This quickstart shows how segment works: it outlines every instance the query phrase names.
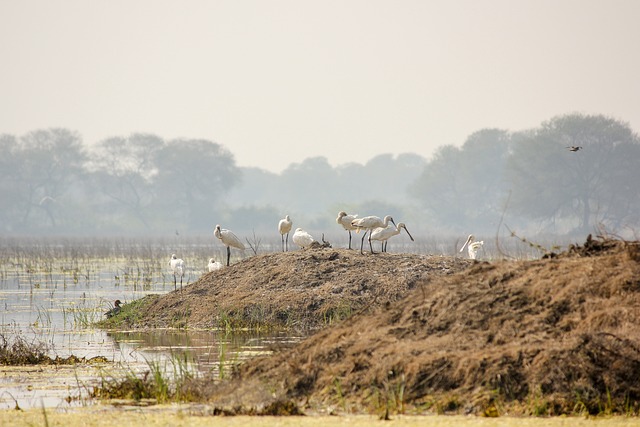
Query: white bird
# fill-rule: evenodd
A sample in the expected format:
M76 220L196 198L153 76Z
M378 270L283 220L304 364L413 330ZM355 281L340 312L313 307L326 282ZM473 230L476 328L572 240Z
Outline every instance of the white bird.
M351 230L357 230L357 227L353 226L352 223L357 217L357 215L348 215L345 211L340 211L337 218L336 217L336 222L341 225L344 229L348 231L349 235L349 244L348 248L351 249L351 243L352 237Z
M315 240L309 233L305 231L301 228L297 228L292 236L292 240L294 243L302 248L306 248L310 246Z
M369 216L361 218L354 219L351 224L356 228L358 233L361 229L366 230L364 234L361 241L361 255L363 252L363 245L364 239L368 232L370 232L378 228L387 228L390 222L396 225L393 219L389 214L382 219L376 216ZM371 237L369 233L369 241L371 253L374 253L373 248L371 242Z
M220 225L216 225L214 233L214 236L221 240L223 244L227 247L227 266L229 266L230 260L230 247L236 248L240 250L245 250L245 246L235 234L231 231L226 229L222 229Z
M412 242L414 239L406 227L404 223L400 222L396 226L390 225L385 228L377 228L370 233L370 239L373 240L381 241L381 251L386 252L388 240L389 239L394 236L399 234L403 228L409 236Z
M222 268L223 267L222 263L219 262L214 260L214 258L210 258L208 264L208 271L210 272L218 270Z
M473 235L471 233L463 246L461 247L460 251L461 253L468 244L468 254L470 259L476 259L478 250L483 246L484 242L482 241L472 241L475 239Z
M282 241L282 247L284 253L285 251L285 244L288 252L288 243L289 233L292 228L292 222L289 216L290 215L286 215L284 219L280 220L278 226L278 230L281 235ZM286 239L284 238L286 233Z
M173 272L174 280L174 290L176 290L177 284L177 276L180 276L181 288L182 290L182 281L185 271L185 264L183 260L179 258L174 254L172 254L169 264Z

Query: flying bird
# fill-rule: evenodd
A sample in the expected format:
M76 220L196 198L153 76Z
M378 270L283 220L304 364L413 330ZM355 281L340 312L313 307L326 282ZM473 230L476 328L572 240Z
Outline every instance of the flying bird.
M280 220L278 226L278 230L281 235L282 241L282 249L285 253L285 246L288 252L288 243L289 233L292 228L292 222L289 216L290 215L286 215L284 219ZM286 239L284 238L286 234Z
M219 262L214 260L214 258L210 258L208 262L208 271L210 272L218 270L222 268L223 267L222 263Z
M472 234L470 235L469 235L467 240L463 246L461 247L460 251L461 253L468 244L468 254L470 259L476 259L478 251L483 245L485 243L482 241L472 241L476 238Z
M103 314L108 318L110 318L120 313L121 309L121 302L118 298L114 303L114 307L109 310Z
M172 270L174 278L174 291L177 287L177 276L181 277L180 278L181 288L182 290L182 282L185 271L185 264L183 260L179 258L177 258L176 254L172 254L169 264Z
M351 243L352 237L351 230L357 230L357 227L353 226L352 223L357 217L357 215L348 215L345 211L340 211L337 218L336 217L336 222L342 226L349 234L349 244L348 248L351 249Z
M222 229L220 225L216 225L214 233L214 236L221 240L227 249L227 266L229 266L230 260L230 246L240 250L245 250L245 246L239 239L232 231L226 229Z
M373 248L371 242L371 232L377 228L387 228L390 222L396 225L393 219L389 214L382 219L376 216L369 216L361 218L357 218L352 221L352 226L356 227L358 233L361 230L365 230L364 234L361 241L361 254L363 254L363 245L364 239L369 231L369 241L371 253L374 253Z
M381 241L381 252L387 252L387 247L388 239L399 234L403 228L409 236L412 242L414 239L406 227L404 223L400 222L396 226L390 225L385 228L377 228L370 233L370 239L373 240Z
M303 249L309 247L315 240L310 234L301 228L297 228L294 233L292 237L292 241L297 245Z
M582 146L568 146L567 149L572 152L576 152L583 148Z

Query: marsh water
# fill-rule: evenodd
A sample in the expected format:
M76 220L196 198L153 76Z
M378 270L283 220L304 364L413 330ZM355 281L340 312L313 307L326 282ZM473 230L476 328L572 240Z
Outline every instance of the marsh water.
M44 369L38 366L0 366L0 408L59 407L91 404L87 391L101 380L149 370L150 363L165 370L170 378L175 369L187 369L220 377L228 374L232 365L259 354L268 353L272 348L290 345L298 341L299 337L281 333L206 331L163 330L127 331L106 331L95 327L95 322L101 320L117 298L125 303L153 294L164 294L180 287L179 281L175 284L168 263L171 253L176 253L185 259L187 266L182 286L188 286L207 272L206 267L209 257L221 260L223 253L209 241L180 242L176 239L161 240L60 239L0 239L0 331L5 338L20 336L28 342L43 343L50 358L72 356L89 360L98 356L105 357L110 363L83 364Z

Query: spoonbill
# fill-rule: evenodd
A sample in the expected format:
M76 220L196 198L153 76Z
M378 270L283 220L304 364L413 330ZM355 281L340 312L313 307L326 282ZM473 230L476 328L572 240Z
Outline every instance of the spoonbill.
M121 302L118 298L114 303L114 307L103 314L109 318L110 318L120 313L121 309Z
M302 248L306 248L310 246L315 240L309 233L305 231L301 228L297 228L292 236L292 240L294 243Z
M348 215L345 211L340 211L337 218L336 217L336 222L341 225L344 229L348 231L349 235L349 244L348 248L351 249L351 243L352 237L351 230L357 230L357 227L353 226L352 223L357 217L357 215Z
M478 250L483 246L484 242L482 241L472 241L476 238L471 234L470 234L464 245L461 247L460 251L461 253L468 244L468 254L470 259L476 259Z
M217 261L216 262L214 258L210 258L208 262L208 271L210 272L218 270L222 268L223 267L222 263L221 263Z
M389 214L382 219L376 216L369 216L361 218L357 218L352 221L352 226L356 227L358 233L361 229L366 230L364 234L361 241L361 254L363 254L363 245L364 239L369 231L369 241L371 253L374 253L373 248L371 242L371 232L377 228L387 228L390 222L396 225L393 219Z
M286 215L284 219L280 220L278 226L278 230L281 235L282 241L282 247L284 253L285 251L285 244L288 252L288 243L289 233L292 228L292 222L289 215ZM286 233L286 239L284 238Z
M583 148L581 147L583 146L568 146L567 149L572 152L576 152Z
M172 270L174 278L174 290L176 290L177 284L177 276L180 276L181 288L182 290L182 282L185 271L185 264L183 260L179 258L177 258L176 254L172 254L169 264Z
M214 233L214 236L221 240L227 249L227 266L229 266L230 260L230 247L236 248L240 250L245 250L245 246L239 239L232 231L226 229L222 229L220 225L216 225Z
M377 228L371 232L370 236L370 240L374 240L381 241L381 251L386 253L387 247L388 239L399 234L403 228L409 236L412 242L414 239L407 229L405 223L399 222L396 226L390 225L385 228Z

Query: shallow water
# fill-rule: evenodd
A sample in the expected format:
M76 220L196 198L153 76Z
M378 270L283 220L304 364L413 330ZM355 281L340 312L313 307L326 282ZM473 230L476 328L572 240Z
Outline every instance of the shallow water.
M163 294L174 290L173 276L168 268L169 251L160 243L153 245L117 245L117 253L102 242L98 246L105 251L103 255L96 252L88 255L78 242L69 242L55 247L30 244L22 246L13 241L13 245L0 245L0 331L7 339L16 334L29 341L46 343L50 356L89 358L104 356L112 363L107 364L54 367L0 367L0 409L42 407L74 407L88 404L88 390L103 378L129 372L144 372L152 363L171 373L177 363L184 368L221 377L228 374L232 365L257 355L269 353L272 348L291 345L300 338L279 334L270 335L245 332L228 334L218 331L183 331L173 330L133 331L103 331L91 325L104 318L104 313L112 307L112 301L119 299L126 303L151 294ZM209 256L207 247L188 245L182 248L191 260L183 281L183 287L193 283L203 274Z

